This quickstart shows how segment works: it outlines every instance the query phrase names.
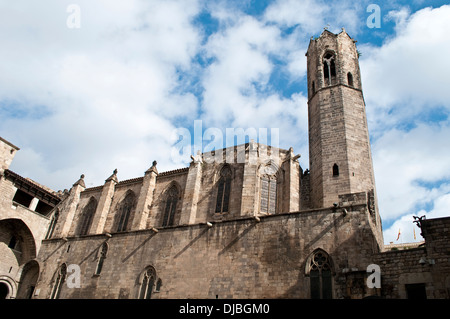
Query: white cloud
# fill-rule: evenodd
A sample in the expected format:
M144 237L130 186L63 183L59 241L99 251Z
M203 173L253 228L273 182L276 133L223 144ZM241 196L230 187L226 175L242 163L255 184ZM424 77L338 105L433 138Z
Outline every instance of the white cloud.
M427 109L439 106L444 107L450 112L450 90L442 89L450 86L450 78L447 73L450 68L450 40L450 36L447 31L450 27L450 6L446 5L436 9L426 8L407 16L407 10L403 9L389 14L390 17L396 17L397 24L395 36L390 39L380 47L364 46L359 47L363 54L360 62L363 83L369 117L373 123L372 129L377 130L392 126L399 122L407 120L417 120L420 113Z
M444 181L450 180L450 143L448 139L450 135L450 128L447 123L434 126L422 124L407 132L394 129L383 134L373 145L373 157L375 174L377 187L380 210L383 219L392 220L409 212L415 207L429 203L442 194L450 191Z
M84 172L88 183L101 184L115 167L123 179L142 175L154 159L159 159L160 170L173 168L170 159L161 154L168 154L172 142L170 138L176 124L174 119L192 120L197 112L198 102L193 94L184 92L179 81L179 72L189 71L191 60L199 48L201 38L191 19L201 10L198 1L163 1L142 2L78 1L81 11L81 29L68 29L66 23L66 5L56 0L44 6L37 3L24 5L19 1L1 9L0 20L9 27L0 29L2 43L0 72L4 75L0 78L0 110L9 116L2 121L1 134L21 147L11 168L56 189L68 187ZM32 164L25 160L34 157Z
M440 209L440 202L450 194L450 143L448 139L450 132L448 117L450 110L450 91L445 88L450 86L450 81L444 70L450 70L450 61L442 57L450 56L450 37L446 31L449 27L450 6L446 5L439 8L426 8L411 14L408 8L404 7L388 13L384 18L395 22L395 33L391 36L379 47L368 45L359 45L359 50L363 53L360 63L370 131L373 137L372 148L374 166L381 217L388 227L384 232L385 242L395 241L399 228L401 228L403 242L413 241L412 215L421 215L427 207L435 207L435 213L428 212L428 217L439 216L450 216L450 213Z
M296 153L302 152L302 166L307 167L307 113L306 98L301 92L288 97L282 97L279 88L274 88L270 82L270 78L276 68L283 68L282 72L288 77L298 71L297 78L305 75L306 67L299 67L297 61L302 61L306 64L304 57L305 47L296 40L297 33L283 37L278 26L266 22L243 14L237 14L231 16L220 13L217 17L228 26L209 38L204 47L206 54L214 61L206 68L202 81L203 92L202 117L207 127L217 127L225 133L225 127L240 128L253 128L257 130L267 128L269 132L271 128L279 128L280 146L286 148L293 146ZM286 65L276 65L273 59L274 56L283 61L287 61ZM270 138L267 143L273 144ZM293 135L293 130L298 133Z
M301 29L303 33L311 36L315 34L319 31L328 26L331 32L339 32L343 26L353 35L357 34L365 19L361 19L361 13L363 9L363 3L352 1L340 1L336 2L316 1L308 0L304 1L288 0L278 0L271 4L267 9L265 13L265 18L267 21L274 22L283 27L290 27L297 26Z

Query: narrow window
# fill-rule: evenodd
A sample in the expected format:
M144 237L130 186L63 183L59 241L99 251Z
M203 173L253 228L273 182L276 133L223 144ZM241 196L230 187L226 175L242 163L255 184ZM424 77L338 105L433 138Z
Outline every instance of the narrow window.
M218 183L218 191L216 205L216 213L223 213L228 212L229 208L230 191L231 185L231 170L228 165L223 167L220 174L221 176Z
M332 170L334 178L335 177L339 176L339 168L337 164L335 163L333 166Z
M315 83L316 82L312 81L312 96L315 92Z
M153 290L155 282L156 277L156 273L153 267L148 267L150 268L146 269L142 277L141 285L139 293L139 299L151 299L151 297Z
M95 272L95 275L100 275L101 272L103 267L104 261L106 259L106 255L108 250L108 245L105 241L105 243L103 243L101 249L99 253L98 260Z
M166 203L164 213L162 227L168 226L172 226L174 223L174 218L176 210L177 203L179 196L177 187L174 185L168 190L167 194Z
M160 279L158 279L156 283L155 292L160 292L160 291L162 284L162 280Z
M133 192L129 192L121 203L118 210L118 219L116 231L119 232L126 231L128 228L128 224L130 219L131 213L134 208L135 204L135 196Z
M45 237L45 239L50 239L52 236L57 222L59 217L59 212L58 209L52 217L47 233Z
M311 299L332 299L332 283L331 266L330 262L329 257L324 251L319 250L310 258L309 265L310 287Z
M334 84L336 76L335 58L333 54L331 53L326 53L323 59L324 79L324 84L326 85L330 85Z
M91 198L89 202L83 210L78 226L77 235L81 236L83 235L87 235L89 231L97 205L97 201L93 198Z
M353 87L353 77L351 73L349 71L347 74L348 85Z
M260 211L264 213L272 214L276 214L276 208L277 186L277 181L275 176L265 176L261 178L261 192Z
M57 271L55 283L51 294L50 299L59 299L61 289L66 279L67 269L67 268L66 264L62 264L60 268Z

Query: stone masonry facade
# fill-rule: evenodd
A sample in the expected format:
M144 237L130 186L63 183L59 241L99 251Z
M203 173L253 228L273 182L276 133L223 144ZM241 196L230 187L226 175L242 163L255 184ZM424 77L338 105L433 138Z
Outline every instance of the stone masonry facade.
M155 160L140 177L121 181L116 168L101 186L86 188L84 174L67 190L55 192L8 169L19 148L0 138L0 251L4 257L0 263L0 298L66 299L77 298L123 299L210 298L331 298L339 299L364 298L450 298L449 240L450 218L419 220L418 224L425 239L425 244L410 250L386 251L383 244L382 227L378 209L366 114L355 42L344 30L337 35L325 30L320 37L311 40L307 53L310 168L303 170L292 148L285 150L250 141L244 144L192 156L189 167L159 173ZM377 285L368 284L373 273L367 270L371 264L380 266Z

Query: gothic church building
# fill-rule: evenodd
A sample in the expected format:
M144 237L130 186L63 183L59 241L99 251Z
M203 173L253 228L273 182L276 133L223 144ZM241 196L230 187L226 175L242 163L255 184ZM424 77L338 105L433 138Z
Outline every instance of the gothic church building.
M312 298L335 299L372 297L403 298L418 296L429 298L449 298L450 288L449 245L447 239L450 219L420 220L419 226L426 241L423 246L405 251L385 251L377 199L367 123L357 51L355 41L344 31L336 35L326 30L317 39L311 39L307 52L309 147L310 170L303 170L293 149L280 149L253 142L196 155L188 167L159 173L155 161L141 177L120 181L117 169L100 186L86 188L83 174L68 191L56 193L7 169L18 147L1 138L0 205L0 253L6 257L0 264L0 294L7 298L134 298ZM368 265L380 266L381 280L379 285L368 285Z

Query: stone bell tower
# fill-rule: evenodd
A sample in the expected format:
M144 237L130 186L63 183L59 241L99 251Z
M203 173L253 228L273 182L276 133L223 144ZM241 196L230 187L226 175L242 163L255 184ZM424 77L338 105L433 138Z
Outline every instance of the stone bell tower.
M326 30L316 39L311 38L307 53L308 107L311 202L313 208L329 207L338 202L338 195L362 192L371 192L376 195L375 184L369 137L358 58L358 52L354 40L343 30L338 35Z

